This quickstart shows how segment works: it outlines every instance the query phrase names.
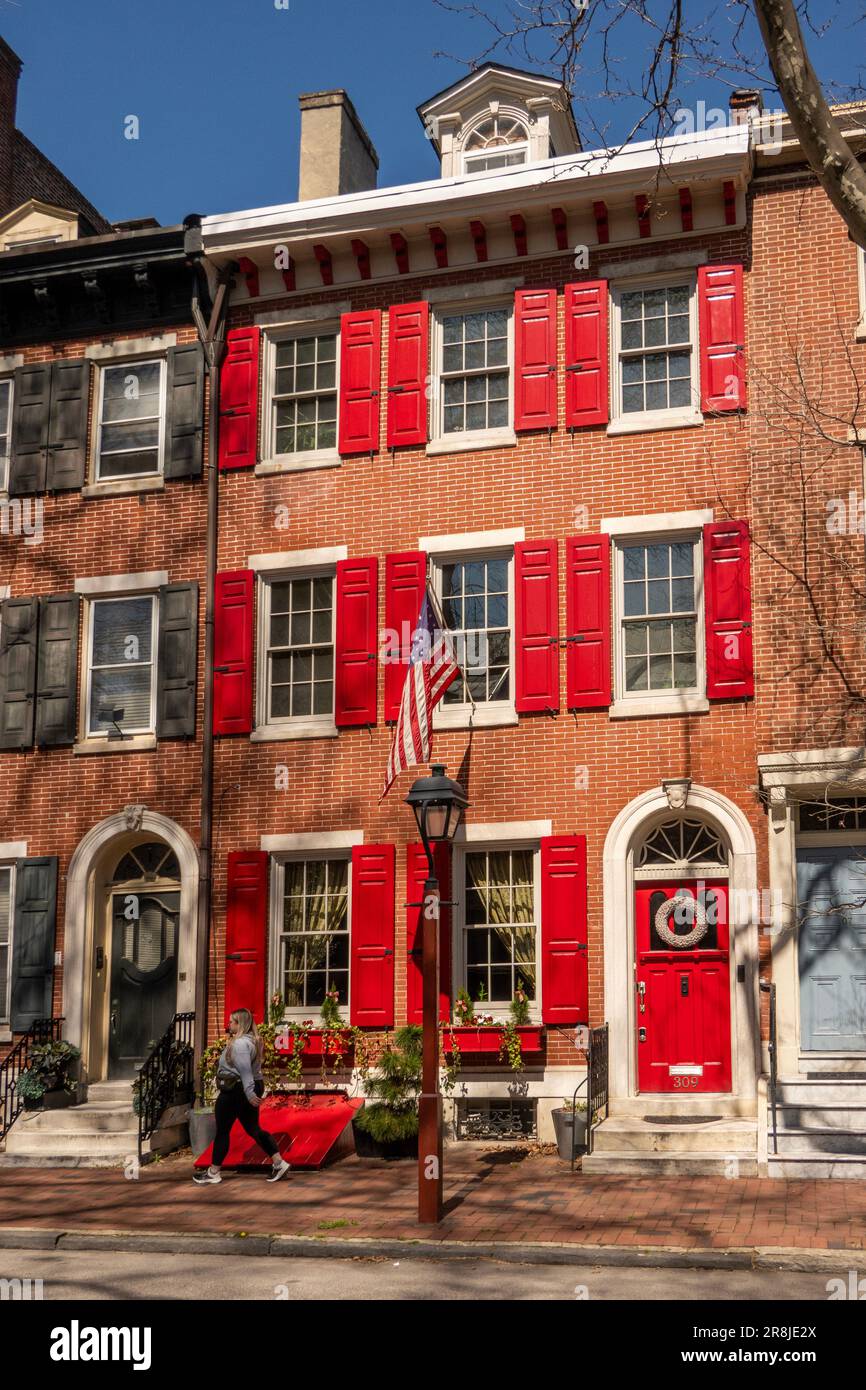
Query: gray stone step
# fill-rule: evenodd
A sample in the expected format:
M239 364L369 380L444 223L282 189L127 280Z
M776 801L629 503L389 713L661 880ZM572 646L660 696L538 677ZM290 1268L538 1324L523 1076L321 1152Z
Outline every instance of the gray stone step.
M108 1102L114 1104L132 1104L132 1083L128 1080L122 1081L106 1081L90 1083L87 1089L87 1103L95 1103Z
M777 1083L776 1097L778 1103L803 1104L830 1108L866 1102L866 1077L851 1079L822 1079L801 1077L797 1079L780 1079Z
M827 1129L866 1135L866 1104L829 1107L825 1106L811 1106L805 1103L792 1104L776 1104L776 1122L778 1130ZM772 1107L768 1106L768 1123L772 1125Z
M137 1119L131 1106L121 1106L102 1102L95 1105L69 1107L62 1110L42 1110L25 1117L20 1117L14 1128L26 1123L29 1133L45 1132L54 1133L59 1131L100 1134L137 1129Z
M28 1119L20 1118L11 1128L6 1139L6 1154L12 1156L48 1156L84 1154L121 1157L137 1152L138 1136L137 1127L116 1131L95 1132L91 1130L70 1129L62 1123L50 1128L34 1127Z
M827 1128L822 1129L808 1128L792 1129L777 1130L777 1146L779 1155L806 1156L816 1156L837 1154L866 1157L866 1134ZM768 1149L772 1153L774 1136L768 1131Z
M618 1174L645 1177L731 1176L732 1158L737 1160L736 1174L740 1177L757 1176L757 1159L755 1151L735 1155L729 1152L673 1153L641 1153L627 1150L595 1152L581 1160L582 1172L589 1174Z
M32 1168L47 1169L72 1168L118 1169L123 1167L129 1156L90 1154L58 1154L49 1156L36 1154L16 1154L0 1153L0 1168Z
M768 1154L768 1173L770 1177L779 1177L797 1180L818 1179L851 1180L866 1181L866 1154L836 1154L822 1158L804 1155L778 1155Z
M594 1152L620 1152L690 1154L725 1151L726 1153L755 1152L757 1144L757 1121L723 1118L704 1123L662 1123L617 1116L604 1120L594 1133Z

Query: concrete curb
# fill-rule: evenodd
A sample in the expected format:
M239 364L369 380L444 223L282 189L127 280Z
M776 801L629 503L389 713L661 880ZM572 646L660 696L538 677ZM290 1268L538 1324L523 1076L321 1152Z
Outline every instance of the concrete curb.
M0 1249L29 1249L142 1253L192 1254L359 1259L479 1259L517 1263L633 1268L712 1269L768 1269L837 1274L851 1270L866 1274L866 1250L840 1250L775 1247L747 1247L710 1250L657 1246L599 1246L569 1243L481 1242L290 1236L260 1234L240 1235L197 1233L175 1235L133 1231L68 1231L33 1228L0 1228Z

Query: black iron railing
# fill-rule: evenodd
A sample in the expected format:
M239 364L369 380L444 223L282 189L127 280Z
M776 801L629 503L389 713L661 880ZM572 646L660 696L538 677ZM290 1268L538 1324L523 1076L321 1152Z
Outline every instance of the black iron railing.
M760 986L761 990L769 994L769 1039L768 1043L769 1063L769 1096L771 1116L770 1135L773 1155L778 1153L777 1128L777 1084L778 1080L777 1051L776 986L774 982L762 980Z
M23 1104L16 1091L16 1082L29 1065L31 1049L35 1046L61 1040L63 1017L53 1017L35 1021L0 1064L0 1140L4 1139L23 1108Z
M606 1022L603 1026L590 1030L590 1042L587 1059L588 1073L588 1109L587 1116L586 1149L587 1155L592 1153L594 1127L602 1110L607 1116L609 1100L609 1026Z
M133 1085L138 1121L138 1157L141 1162L144 1144L155 1131L165 1110L185 1098L191 1101L194 1084L194 1060L193 1037L195 1013L174 1014L172 1021L143 1064Z

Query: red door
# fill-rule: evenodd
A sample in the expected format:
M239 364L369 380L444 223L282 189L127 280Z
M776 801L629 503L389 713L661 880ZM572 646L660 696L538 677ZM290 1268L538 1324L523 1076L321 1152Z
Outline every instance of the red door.
M726 882L713 880L639 884L636 890L636 1012L639 1092L680 1094L725 1093L731 1090L729 939Z

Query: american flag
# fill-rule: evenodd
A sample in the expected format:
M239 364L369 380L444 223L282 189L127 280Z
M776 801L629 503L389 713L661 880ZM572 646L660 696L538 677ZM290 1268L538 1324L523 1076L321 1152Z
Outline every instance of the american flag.
M381 800L385 797L399 773L409 767L429 762L431 750L431 727L433 710L459 672L452 638L446 627L437 601L428 584L415 630L400 707L392 741Z

